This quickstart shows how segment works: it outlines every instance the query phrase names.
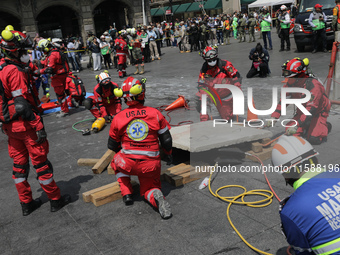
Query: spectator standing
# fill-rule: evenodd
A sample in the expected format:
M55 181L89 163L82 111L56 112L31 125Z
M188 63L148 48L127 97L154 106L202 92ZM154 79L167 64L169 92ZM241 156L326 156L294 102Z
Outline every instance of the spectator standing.
M96 71L101 70L101 56L100 45L97 38L95 37L89 47L92 53L93 63L93 70Z
M254 32L255 34L256 19L254 17L252 13L249 16L248 25L249 39L249 43L254 42L255 42L255 36Z
M231 30L230 21L229 17L226 17L223 22L223 34L224 40L227 46L228 45L230 44L230 32Z
M271 25L272 21L269 13L267 8L265 8L264 11L264 15L262 20L260 24L264 43L264 48L267 49L267 39L268 37L269 46L269 50L272 50L271 30Z
M222 32L223 27L223 23L220 19L219 16L217 16L215 22L216 33L217 41L217 45L223 45L223 30Z
M321 39L322 46L325 53L327 53L327 48L326 50L327 45L326 34L325 25L327 21L327 17L323 11L322 10L323 5L317 4L314 7L314 11L310 14L309 19L308 21L310 26L312 27L313 33L313 48L314 48L312 52L313 54L317 52L317 49L319 45L319 39Z
M151 61L155 61L154 60L156 56L156 59L160 60L160 59L158 51L156 42L157 36L155 32L153 31L151 26L148 26L149 45L151 56Z
M110 69L110 50L109 43L107 43L105 39L105 35L102 35L100 39L100 45L101 53L103 57L104 61L104 65L106 69Z
M142 40L141 45L142 53L144 57L144 62L146 63L150 62L150 54L149 41L149 37L145 29L143 29L141 34L141 38Z
M74 42L75 42L75 39L73 38L71 38L67 46L68 54L67 52L69 61L72 65L73 71L79 72L80 70L77 60L76 61L75 50L76 50Z
M281 11L278 17L278 21L280 22L280 31L281 47L279 51L284 51L284 44L286 41L286 50L289 51L290 51L290 41L289 37L290 23L290 16L288 12L287 11L287 7L284 5L283 5L280 7Z
M238 21L238 25L239 39L239 43L244 42L246 41L245 30L247 23L247 21L245 17L241 15L240 19ZM242 39L243 37L243 41Z
M215 21L214 22L213 18L209 18L208 26L209 32L210 45L216 45L215 42L216 36Z

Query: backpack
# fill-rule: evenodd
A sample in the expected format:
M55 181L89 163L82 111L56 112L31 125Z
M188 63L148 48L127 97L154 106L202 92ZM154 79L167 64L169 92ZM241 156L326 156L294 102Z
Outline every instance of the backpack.
M69 90L70 94L73 96L85 97L86 95L86 90L83 84L83 82L79 77L75 76L76 77L70 76L67 77L71 78L74 84L74 87L70 87Z

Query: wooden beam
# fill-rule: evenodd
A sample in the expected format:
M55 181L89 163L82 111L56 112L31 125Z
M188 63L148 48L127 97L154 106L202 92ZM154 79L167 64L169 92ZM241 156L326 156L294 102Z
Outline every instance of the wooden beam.
M99 160L100 159L86 158L79 158L77 162L78 166L89 166L93 167Z
M97 192L99 192L116 186L120 187L119 186L118 182L114 182L109 184L108 184L97 188L83 193L83 198L84 202L91 202L91 195Z
M95 174L99 174L103 172L105 168L109 165L113 158L115 154L115 152L111 150L107 150L107 151L101 158L94 166L92 169L93 173Z
M96 207L100 206L114 201L122 198L122 197L119 185L115 185L113 186L108 188L101 191L96 192L91 195L91 200ZM134 189L139 184L134 181L131 181L131 183Z
M110 163L107 168L107 170L108 174L113 175L115 175L115 173Z

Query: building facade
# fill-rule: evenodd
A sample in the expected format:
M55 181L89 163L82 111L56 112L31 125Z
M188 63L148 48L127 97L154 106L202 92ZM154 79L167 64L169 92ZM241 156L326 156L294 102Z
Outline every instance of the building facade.
M32 37L35 37L38 32L40 36L49 37L61 37L81 35L84 39L89 31L93 32L98 35L108 29L110 25L115 25L117 29L121 29L125 26L135 26L143 23L143 1L144 1L145 17L146 24L151 21L149 0L1 0L0 9L0 28L3 29L9 24L13 25L15 29L25 31Z

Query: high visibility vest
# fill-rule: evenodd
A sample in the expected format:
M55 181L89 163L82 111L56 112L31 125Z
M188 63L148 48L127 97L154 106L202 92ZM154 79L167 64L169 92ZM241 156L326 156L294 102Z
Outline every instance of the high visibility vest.
M224 26L226 30L230 30L230 23L228 19L224 21Z
M282 22L280 22L281 29L286 29L290 28L290 23L286 24ZM284 18L283 22L285 19L285 15L286 17L287 12L283 14Z
M337 5L333 10L333 16L337 16L337 23L340 24L340 10L339 12L340 8L340 5Z
M314 14L313 15L312 23L316 26L311 28L313 29L311 30L320 30L325 28L325 22L319 20L319 17L321 16ZM321 15L323 15L322 13Z
M264 32L271 31L271 23L267 21L266 21L263 19L260 25L261 25L261 32ZM265 16L266 18L269 14L266 16Z

